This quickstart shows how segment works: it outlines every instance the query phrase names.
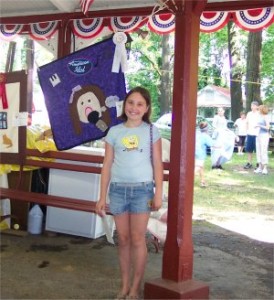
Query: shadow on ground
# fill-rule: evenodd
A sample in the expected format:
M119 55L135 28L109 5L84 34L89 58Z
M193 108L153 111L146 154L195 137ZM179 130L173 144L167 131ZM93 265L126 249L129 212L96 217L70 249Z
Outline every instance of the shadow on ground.
M57 234L30 235L16 236L2 232L1 239L1 299L114 299L119 287L119 273L116 247L107 243L105 236L95 240L86 238ZM194 279L200 280L210 285L210 299L273 299L273 244L256 241L244 236L221 228L204 221L195 221L193 225L194 257ZM149 255L145 278L146 280L161 277L162 263L162 249L157 253L148 235L148 243Z

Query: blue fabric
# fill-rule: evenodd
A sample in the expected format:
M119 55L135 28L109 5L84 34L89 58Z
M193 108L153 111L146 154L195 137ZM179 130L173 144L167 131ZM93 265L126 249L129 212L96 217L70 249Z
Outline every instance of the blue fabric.
M40 67L38 74L40 83L45 97L45 102L48 112L51 127L55 143L58 150L63 150L68 149L92 140L100 139L106 135L110 127L119 123L116 114L116 101L124 100L126 93L124 73L112 73L111 70L115 49L115 45L111 39L106 40L73 53L63 58Z

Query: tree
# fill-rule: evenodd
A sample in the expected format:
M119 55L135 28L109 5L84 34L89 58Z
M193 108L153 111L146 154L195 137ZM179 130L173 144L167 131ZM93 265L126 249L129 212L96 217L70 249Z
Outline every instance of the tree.
M274 25L273 25L264 30L263 33L262 54L261 77L261 83L262 81L261 89L262 95L264 102L268 104L270 106L274 107L274 71L273 73L274 67L273 51L274 43Z
M130 52L130 71L125 74L129 89L133 88L134 86L141 85L149 90L152 98L152 120L156 120L161 115L170 110L171 102L171 74L174 74L169 70L173 70L173 64L170 65L172 49L173 48L170 44L169 37L168 35L161 35L151 32L150 31L149 37L144 39L136 33L132 33L131 36L133 40Z
M223 57L224 53L227 47L226 43L227 39L227 33L222 29L220 31L208 34L208 33L200 33L199 56L199 75L198 88L199 90L203 88L207 85L212 84L217 86L221 86L225 87L226 83L222 81L221 75L223 67L223 62L224 64Z
M162 36L162 60L161 58L162 64L161 72L162 74L161 78L160 91L160 111L161 115L170 111L171 111L171 94L172 94L171 90L170 61L170 55L169 38L169 34L167 34Z
M242 80L244 69L243 54L242 52L244 43L238 28L233 22L229 22L227 26L228 34L228 49L229 53L230 73L230 83L231 105L231 118L235 121L239 117L240 113L243 109L242 88Z
M246 66L246 82L245 86L246 96L246 108L249 109L252 101L257 101L261 104L261 91L260 87L261 87L260 83L261 77L260 78L261 61L262 39L262 30L257 32L249 32L248 37L247 53Z

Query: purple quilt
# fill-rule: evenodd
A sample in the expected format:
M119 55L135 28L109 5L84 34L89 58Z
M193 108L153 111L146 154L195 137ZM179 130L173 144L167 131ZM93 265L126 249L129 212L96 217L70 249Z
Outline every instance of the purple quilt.
M116 73L111 73L113 59L115 50L115 45L111 38L103 41L71 54L63 58L40 67L38 75L44 96L54 140L58 150L63 150L71 148L89 141L99 139L105 136L110 127L121 122L117 119L116 108L116 103L124 99L126 92L124 75L122 72Z

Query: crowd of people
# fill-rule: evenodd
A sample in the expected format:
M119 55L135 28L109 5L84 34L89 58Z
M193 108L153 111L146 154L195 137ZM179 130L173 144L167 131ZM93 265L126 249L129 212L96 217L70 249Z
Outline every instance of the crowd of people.
M234 126L236 130L236 134L227 128L227 120L225 116L225 111L223 108L219 108L213 119L213 132L211 136L208 133L208 126L207 122L200 122L199 129L196 134L195 157L195 171L199 174L201 187L205 187L204 163L206 158L208 148L211 148L211 161L212 169L223 169L223 164L232 158L235 142L237 140L238 154L239 155L247 154L247 162L243 169L247 170L252 168L253 154L256 155L257 163L253 173L267 175L268 173L268 150L270 134L269 135L270 123L268 113L268 107L265 105L261 105L256 101L251 102L251 110L246 114L245 112L241 112L239 118L235 121Z

